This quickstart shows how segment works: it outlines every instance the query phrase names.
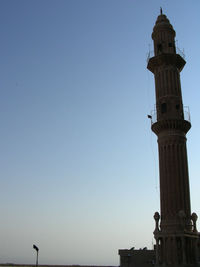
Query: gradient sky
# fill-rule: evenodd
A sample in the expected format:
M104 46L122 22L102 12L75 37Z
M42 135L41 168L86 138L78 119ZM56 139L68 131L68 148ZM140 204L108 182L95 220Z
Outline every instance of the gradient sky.
M200 126L199 122L200 76L200 21L199 17L200 1L177 0L175 1L152 0L0 0L0 89L0 163L0 262L27 263L35 263L35 252L32 248L33 243L40 247L39 264L86 264L119 265L118 248L134 248L152 247L154 224L153 215L159 208L159 183L157 145L156 137L151 131L147 116L154 107L155 100L153 75L146 68L146 54L153 49L151 37L152 30L161 6L176 30L179 49L184 49L187 63L181 75L181 79L184 104L190 107L192 122L192 128L188 135L188 154L190 177L192 210L200 215L199 196L200 183L199 138Z

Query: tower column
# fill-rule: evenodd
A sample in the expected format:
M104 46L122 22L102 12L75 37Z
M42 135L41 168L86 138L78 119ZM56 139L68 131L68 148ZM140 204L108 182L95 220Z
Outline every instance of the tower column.
M160 215L155 213L154 218L156 221L156 227L154 234L156 241L157 264L161 266L195 266L197 263L197 242L199 237L196 228L196 214L191 214L189 180L186 141L186 135L191 127L190 121L185 118L182 97L180 78L180 73L186 62L180 55L176 53L175 40L175 31L166 16L161 12L153 29L152 37L154 44L154 56L149 59L147 68L154 74L155 82L156 110L156 120L152 124L152 131L157 135L159 156L160 194ZM160 224L157 223L160 219Z

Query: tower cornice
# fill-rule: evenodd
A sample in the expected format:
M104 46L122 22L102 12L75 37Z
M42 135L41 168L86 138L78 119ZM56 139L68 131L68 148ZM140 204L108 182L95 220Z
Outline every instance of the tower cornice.
M170 119L165 119L156 122L152 124L152 131L157 135L158 135L163 131L169 131L173 130L173 132L177 130L180 131L184 132L185 135L189 130L191 128L191 124L190 122L186 120Z
M181 72L183 68L186 63L184 59L178 54L163 53L163 54L158 55L153 57L149 59L147 67L152 73L154 73L156 69L162 66L172 65L177 67L180 73Z

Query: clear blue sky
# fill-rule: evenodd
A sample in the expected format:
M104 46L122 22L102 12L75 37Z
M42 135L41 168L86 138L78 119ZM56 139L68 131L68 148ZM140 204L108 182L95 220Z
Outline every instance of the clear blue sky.
M146 56L150 45L152 50L151 33L161 5L175 28L179 47L185 50L187 64L181 75L184 105L190 105L192 128L188 135L188 153L190 176L192 210L200 214L199 200L200 174L199 154L200 148L199 138L200 126L199 122L200 76L200 22L199 17L200 1L179 0L175 1L153 0L33 0L0 0L0 7L0 126L0 215L0 262L35 263L35 253L31 247L34 243L40 247L40 264L90 264L119 265L118 249L123 248L152 246L154 223L152 215L159 209L159 187L157 146L156 137L151 131L147 115L155 105L153 75L146 70Z

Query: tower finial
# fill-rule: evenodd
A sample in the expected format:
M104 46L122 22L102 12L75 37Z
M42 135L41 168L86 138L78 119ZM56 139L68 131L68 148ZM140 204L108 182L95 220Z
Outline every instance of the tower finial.
M160 14L162 15L163 14L162 11L162 7L160 7Z

